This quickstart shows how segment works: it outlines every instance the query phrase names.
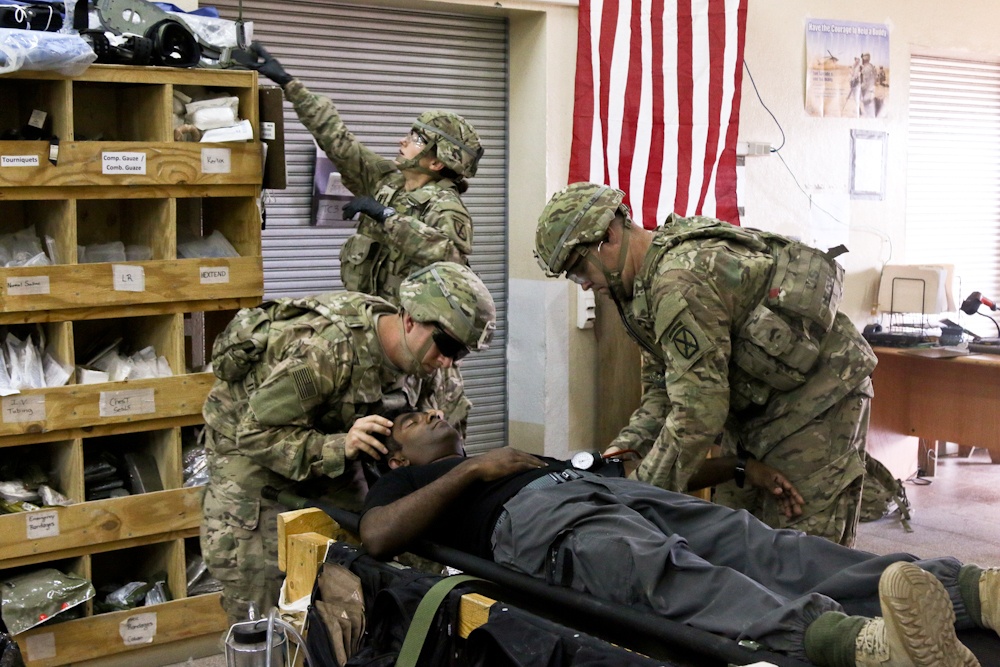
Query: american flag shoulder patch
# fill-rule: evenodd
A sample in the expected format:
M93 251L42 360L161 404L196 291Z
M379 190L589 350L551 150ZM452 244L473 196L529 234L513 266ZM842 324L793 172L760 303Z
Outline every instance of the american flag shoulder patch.
M308 400L316 397L318 393L314 375L308 368L302 366L295 369L290 373L293 380L297 395L300 400Z

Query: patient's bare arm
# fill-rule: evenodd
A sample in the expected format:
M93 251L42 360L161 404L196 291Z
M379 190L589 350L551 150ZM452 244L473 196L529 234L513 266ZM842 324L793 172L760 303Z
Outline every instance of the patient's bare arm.
M361 520L360 529L362 543L372 556L378 558L387 558L404 551L410 543L420 538L438 517L470 486L479 482L488 482L514 473L546 466L544 462L527 453L509 448L500 448L476 457L469 458L432 483L402 498L384 506L373 508L365 513Z

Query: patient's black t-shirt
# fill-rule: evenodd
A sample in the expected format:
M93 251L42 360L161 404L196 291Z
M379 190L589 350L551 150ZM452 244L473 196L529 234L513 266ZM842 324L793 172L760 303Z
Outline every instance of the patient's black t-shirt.
M546 468L534 469L512 474L493 481L474 484L458 497L434 523L425 538L492 561L492 532L504 504L530 482L550 472L556 472L571 467L568 462L544 457L537 457L549 464ZM373 508L387 505L433 482L467 459L455 457L424 465L397 468L382 476L371 488L367 496L363 514Z

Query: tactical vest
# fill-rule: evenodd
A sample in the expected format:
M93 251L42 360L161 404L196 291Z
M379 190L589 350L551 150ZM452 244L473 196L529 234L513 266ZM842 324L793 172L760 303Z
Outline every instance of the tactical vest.
M384 225L363 214L356 233L347 240L340 254L342 280L347 290L361 292L378 296L398 305L399 284L411 273L421 267L412 263L407 253L390 239ZM453 187L450 180L436 182L437 187L423 187L410 192L403 191L401 180L392 177L381 186L375 197L383 205L395 207L397 213L423 220L427 211L439 200L440 189Z
M809 372L818 360L823 340L832 327L842 296L843 270L831 255L778 235L737 227L722 221L698 216L690 218L674 218L656 233L640 273L641 278L647 285L652 283L652 274L666 253L687 241L710 238L721 239L740 244L758 252L769 252L774 260L761 301L743 321L736 321L732 340L732 364L740 377L731 378L731 385L747 403L764 405L772 390L789 391L805 383ZM631 310L623 309L628 327L641 337L640 344L666 364L662 349L653 338L655 334L649 325L638 321Z

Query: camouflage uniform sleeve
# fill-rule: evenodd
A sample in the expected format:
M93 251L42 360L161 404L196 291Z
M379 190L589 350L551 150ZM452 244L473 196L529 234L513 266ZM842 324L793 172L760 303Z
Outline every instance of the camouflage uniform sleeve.
M467 265L472 249L473 235L471 218L466 208L456 195L454 198L442 198L424 212L421 218L403 213L392 216L386 220L385 226L395 247L400 249L407 257L407 263L423 267L436 261L449 261Z
M378 155L360 143L343 122L333 102L324 96L313 94L298 80L294 80L285 87L285 96L292 102L299 119L310 132L320 147L338 168L345 186L356 195L375 196L383 177L397 170L394 162Z
M669 404L662 427L651 449L635 473L638 479L666 489L684 492L692 474L700 468L710 448L722 434L729 410L728 364L730 355L730 323L727 309L719 294L701 277L687 271L671 271L657 279L654 288L655 333L664 357L664 388Z
M641 403L631 416L629 422L610 445L623 450L634 449L643 456L647 455L660 432L670 409L670 402L664 385L665 371L663 364L646 350L641 350Z
M333 349L322 340L307 338L291 344L257 388L249 394L248 406L238 426L237 440L240 451L260 465L288 479L297 481L318 476L337 477L345 468L344 443L347 434L326 434L315 429L315 422L344 392L350 380L352 355L345 342Z

